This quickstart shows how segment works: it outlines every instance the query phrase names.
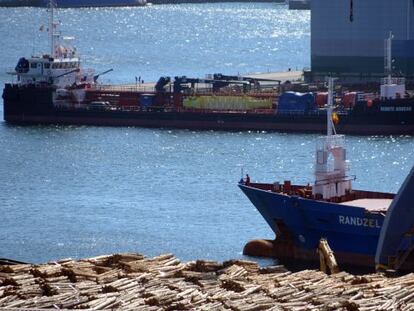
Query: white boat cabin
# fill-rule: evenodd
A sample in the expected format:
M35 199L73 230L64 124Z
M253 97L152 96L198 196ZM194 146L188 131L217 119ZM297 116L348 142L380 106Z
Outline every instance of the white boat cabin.
M20 58L15 69L18 79L19 85L28 85L32 84L37 85L45 84L50 85L54 85L59 88L65 88L70 87L80 82L90 80L88 75L81 77L80 63L79 58L75 57L71 58L54 59L48 55L44 55L43 57L33 57L28 59L24 58Z

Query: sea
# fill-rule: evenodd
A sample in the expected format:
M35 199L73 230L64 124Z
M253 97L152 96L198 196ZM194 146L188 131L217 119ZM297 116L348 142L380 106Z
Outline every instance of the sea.
M253 181L270 182L288 180L297 183L312 182L316 135L247 131L242 132L200 131L124 127L62 126L16 126L0 121L0 257L35 263L71 257L80 258L120 252L137 252L149 256L172 253L184 261L202 258L222 261L235 258L246 258L241 252L246 242L258 238L273 239L274 235L257 211L236 186L243 174L249 173ZM57 13L64 36L72 36L85 66L100 72L110 69L114 71L100 78L103 83L134 83L137 76L146 81L155 81L161 76L176 76L203 77L210 73L241 74L302 69L310 67L310 11L289 11L285 4L265 3L217 3L207 4L154 5L146 7L59 9ZM396 192L414 163L414 138L410 136L347 136L347 154L351 162L351 174L356 176L354 188L377 191ZM14 80L6 72L12 70L20 57L48 52L47 27L47 10L39 8L0 8L1 61L0 66L0 84ZM263 260L260 264L273 264L273 260Z

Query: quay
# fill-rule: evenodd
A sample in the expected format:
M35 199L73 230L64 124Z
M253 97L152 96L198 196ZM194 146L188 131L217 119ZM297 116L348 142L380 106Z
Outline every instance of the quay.
M275 80L279 80L282 84L288 81L293 82L303 82L304 72L296 70L294 71L286 71L272 72L258 73L242 74L243 77L255 78L264 79ZM125 90L142 91L147 92L154 91L154 89L156 82L146 82L142 83L115 85L110 85L112 86L107 85L97 86L98 87L106 90L110 89L111 90ZM273 82L261 82L262 85L270 84ZM200 85L201 88L204 85Z
M108 255L78 260L66 259L39 265L21 264L0 266L0 310L69 310L73 309L98 310L276 310L414 310L414 274L397 277L387 277L382 274L354 275L344 272L328 275L318 270L289 271L283 266L273 266L261 267L255 262L244 260L230 260L223 262L204 260L182 262L171 253L151 258L135 253L120 254Z
M250 74L244 75L248 77L267 79L278 80L280 80L283 84L283 82L290 81L295 81L302 80L303 76L303 71L299 71L297 70L293 71L289 70L291 71L284 71L274 72L262 73Z

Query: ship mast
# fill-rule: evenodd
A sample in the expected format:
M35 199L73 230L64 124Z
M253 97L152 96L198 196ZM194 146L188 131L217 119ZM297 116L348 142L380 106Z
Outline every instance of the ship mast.
M346 175L346 171L350 168L346 159L346 153L344 137L343 135L337 135L335 129L332 118L333 114L333 102L334 78L330 77L328 80L328 91L327 116L327 135L319 138L316 148L315 165L315 182L312 189L313 195L320 197L326 200L338 200L349 192L352 188L351 182Z
M391 31L390 30L389 36L385 41L385 72L387 75L387 83L385 84L392 84L392 43L393 35Z
M328 82L328 89L327 116L327 135L328 137L332 136L333 132L335 131L334 126L332 121L333 107L333 95L334 81L335 79L331 77L329 77Z
M56 5L55 4L54 0L49 0L49 31L50 49L50 54L52 58L55 58L56 55L55 50L56 50L55 45L55 37L59 36L58 35L55 31L56 25L57 25L54 20L54 10Z
M393 99L400 98L405 95L406 90L405 89L405 79L400 77L392 77L393 69L392 46L392 41L394 37L390 30L389 36L385 41L384 65L384 69L386 77L381 80L381 85L380 94L381 98L386 99Z

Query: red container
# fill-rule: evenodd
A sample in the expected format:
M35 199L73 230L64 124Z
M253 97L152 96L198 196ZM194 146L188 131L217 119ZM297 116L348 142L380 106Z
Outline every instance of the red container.
M327 105L328 93L326 92L319 92L317 93L316 94L316 103L317 107L325 107L323 106Z
M356 94L357 96L356 92L348 92L347 94L346 92L342 99L343 106L346 108L350 108L354 107L354 106L356 102Z

